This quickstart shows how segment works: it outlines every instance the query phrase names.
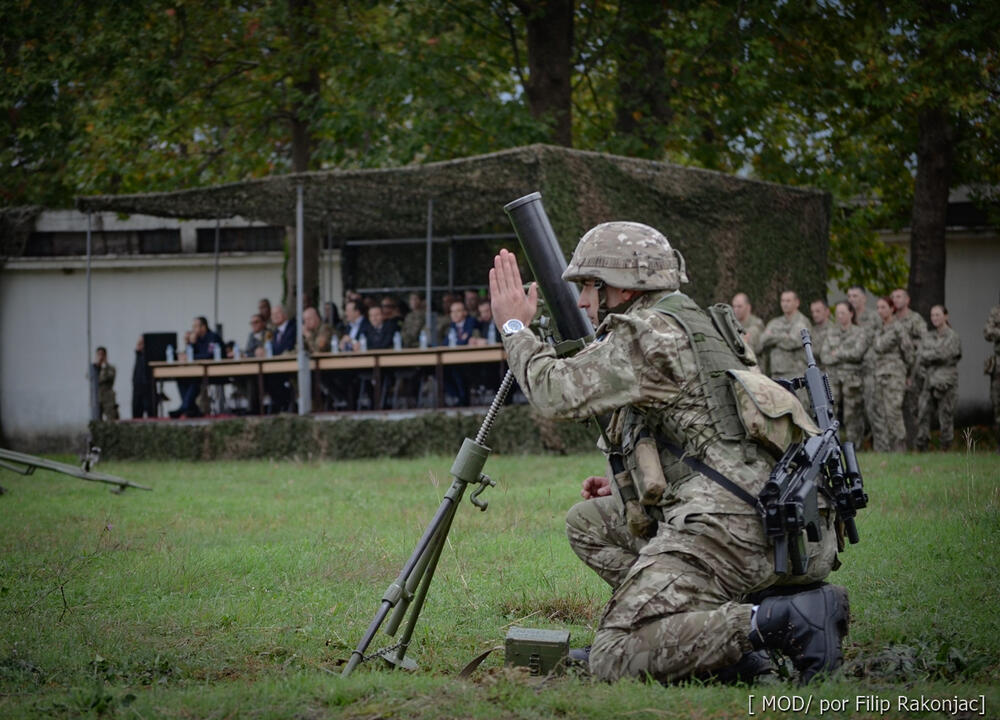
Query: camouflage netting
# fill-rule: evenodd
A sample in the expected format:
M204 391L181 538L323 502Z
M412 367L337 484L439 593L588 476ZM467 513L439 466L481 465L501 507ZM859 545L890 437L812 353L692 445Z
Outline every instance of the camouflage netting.
M501 206L528 193L540 191L553 226L568 257L584 230L602 221L627 218L661 229L686 257L692 284L686 289L701 304L728 299L738 290L749 292L758 314L767 317L778 314L778 295L783 288L795 288L805 299L825 293L830 195L664 163L544 145L535 145L475 157L401 168L303 173L175 192L78 198L80 211L109 211L181 218L213 218L237 215L275 225L295 225L296 186L303 185L306 231L325 238L329 231L338 241L363 238L418 238L426 235L428 199L433 198L433 233L443 236L511 231ZM398 246L388 246L381 252L388 267L399 257Z

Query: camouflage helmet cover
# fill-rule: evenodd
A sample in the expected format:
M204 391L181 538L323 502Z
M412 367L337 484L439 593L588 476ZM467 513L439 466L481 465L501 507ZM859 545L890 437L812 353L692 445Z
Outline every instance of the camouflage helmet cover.
M659 231L645 224L623 221L601 223L582 236L562 277L566 281L598 279L611 286L621 289L648 290L675 290L688 281L684 259L679 251L671 247L666 237Z

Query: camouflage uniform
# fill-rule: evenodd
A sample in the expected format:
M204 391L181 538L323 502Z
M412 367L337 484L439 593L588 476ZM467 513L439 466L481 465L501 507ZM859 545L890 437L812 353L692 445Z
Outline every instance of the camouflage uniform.
M763 351L768 354L771 377L793 378L803 374L805 367L805 355L802 345L801 330L810 328L809 322L803 314L797 311L789 318L782 315L773 319L768 323L761 337L761 346Z
M954 429L954 414L957 395L958 373L957 364L961 357L961 345L959 336L947 323L942 328L933 330L926 334L917 352L917 364L922 383L919 401L918 429L916 443L917 449L924 449L928 446L932 413L936 408L940 430L941 449L948 449L953 441Z
M410 348L419 347L419 336L421 331L425 329L426 325L426 312L423 310L412 310L403 320L400 330L403 347ZM428 336L428 344L432 343L432 338Z
M918 374L916 362L910 368L909 383L905 388L903 411L904 409L905 438L906 446L911 449L915 448L918 429L919 399L922 389L922 377ZM897 315L893 318L901 324L909 337L914 353L920 346L923 339L927 332L927 324L923 317L914 311L910 309L904 316Z
M873 345L874 334L881 324L881 320L876 311L867 308L855 317L856 323L864 330L866 350L862 368L862 384L863 390L862 397L865 419L874 439L874 428L882 423L880 410L876 401L875 364L875 357Z
M823 361L829 376L835 403L841 408L843 415L843 425L840 437L859 446L864 438L863 390L863 364L868 345L866 331L856 324L850 324L846 329L835 323L826 335L821 353Z
M573 550L615 590L602 616L590 653L590 672L604 680L649 676L666 681L731 665L752 647L749 635L751 608L745 595L780 582L774 571L770 545L755 509L704 475L692 470L664 448L659 454L668 488L655 507L659 521L652 538L638 538L629 532L619 500L612 495L575 504L567 516L567 533ZM708 416L708 401L688 335L675 319L652 307L670 293L650 292L639 297L623 314L609 313L596 332L599 339L572 357L559 359L553 348L524 330L504 338L509 364L525 394L542 414L567 418L584 418L614 410L608 429L608 442L620 444L630 413L642 415L670 440L685 448L754 496L767 480L775 457L764 451L748 455L742 443L719 439ZM827 523L821 542L809 544L810 572L801 582L812 582L827 576L837 560L832 518L824 511ZM803 423L808 421L799 402L758 373L746 372L773 387L778 402L785 402Z
M987 373L990 377L990 393L995 423L1000 430L1000 304L992 308L983 332L985 340L994 344L993 355L987 359L986 366Z
M314 331L304 330L304 339L306 350L309 354L314 354L320 352L330 352L331 348L331 343L334 333L333 329L329 324L323 323Z
M881 416L881 422L873 427L873 449L878 452L905 451L905 432L903 409L906 381L913 363L914 350L910 336L901 323L893 319L877 329L873 338L873 345L875 368L875 400Z
M806 367L805 354L802 344L801 330L810 328L808 320L802 313L797 311L789 318L783 315L773 319L768 323L761 337L762 351L766 358L769 377L789 379L803 375ZM803 387L795 394L807 408L811 404L807 391Z
M766 357L762 355L761 337L764 331L765 326L761 318L751 313L748 317L746 321L739 321L744 331L744 340L749 345L753 352L762 371L766 373L766 367L765 365Z
M115 420L119 419L118 407L115 392L113 387L116 374L116 370L113 365L106 363L99 368L98 381L98 398L101 418L107 420Z
M826 338L832 328L836 324L834 320L829 319L821 325L812 325L810 329L811 340L815 358L819 367L825 371L827 362L823 354L823 349ZM804 371L800 370L800 374Z

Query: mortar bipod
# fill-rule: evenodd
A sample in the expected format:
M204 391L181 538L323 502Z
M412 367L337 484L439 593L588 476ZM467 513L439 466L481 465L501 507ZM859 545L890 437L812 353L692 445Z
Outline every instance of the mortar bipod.
M483 512L488 508L488 502L478 497L487 486L494 486L495 482L481 472L491 451L484 443L513 383L513 375L508 369L475 439L465 438L449 472L455 478L435 514L397 578L384 592L379 609L342 672L342 677L348 677L361 662L380 656L391 666L414 670L416 663L406 655L417 620L421 611L456 511L468 484L480 484L469 500ZM364 655L378 630L386 619L391 609L393 612L385 629L386 634L393 637L409 611L405 628L397 643L370 656Z

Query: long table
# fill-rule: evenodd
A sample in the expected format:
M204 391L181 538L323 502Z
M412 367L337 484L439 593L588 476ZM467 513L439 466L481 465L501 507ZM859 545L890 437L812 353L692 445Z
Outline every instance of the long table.
M372 370L375 399L380 397L382 369L423 368L434 367L437 383L437 407L443 406L443 373L446 366L488 363L505 363L506 357L502 344L481 346L442 346L423 349L383 350L359 352L317 353L308 357L310 371L314 373L329 371ZM199 360L188 362L149 362L153 377L156 382L172 380L215 380L233 377L257 376L261 396L263 396L263 376L273 374L293 374L298 372L298 361L294 354L273 357L214 360ZM312 386L319 387L315 381Z

